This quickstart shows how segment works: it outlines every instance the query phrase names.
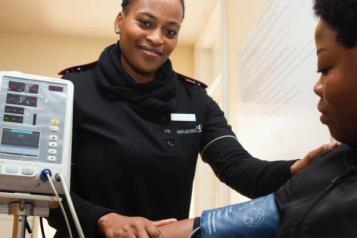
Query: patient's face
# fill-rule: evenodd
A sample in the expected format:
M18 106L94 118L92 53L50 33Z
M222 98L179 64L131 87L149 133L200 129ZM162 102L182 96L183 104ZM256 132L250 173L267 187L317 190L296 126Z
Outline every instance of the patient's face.
M315 93L320 97L318 108L321 113L320 119L322 123L327 125L333 137L344 143L357 145L357 47L351 48L347 48L337 41L336 36L336 32L331 28L321 19L317 26L315 34L315 39L318 58L318 70L320 73L320 77L314 88Z

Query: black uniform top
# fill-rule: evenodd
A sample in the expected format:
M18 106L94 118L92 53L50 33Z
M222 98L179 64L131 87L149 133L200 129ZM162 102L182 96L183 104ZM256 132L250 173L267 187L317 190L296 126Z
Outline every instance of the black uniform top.
M280 226L276 238L347 238L355 238L357 233L357 165L357 149L346 145L342 145L323 156L312 161L311 165L295 176L275 194L280 216Z
M274 191L290 178L290 161L267 162L253 158L238 142L219 107L208 95L200 83L174 72L168 60L159 71L155 80L145 84L138 84L125 73L120 64L120 51L118 45L113 45L104 50L98 62L85 66L72 68L66 71L63 77L73 82L75 87L72 162L72 190L75 194L74 203L86 237L98 237L96 222L99 217L111 211L130 216L142 216L153 220L173 217L179 219L188 217L192 186L197 157L200 152L203 160L210 164L217 176L224 182L241 193L250 197L256 197ZM66 228L62 227L61 222L52 216L49 223L66 234Z

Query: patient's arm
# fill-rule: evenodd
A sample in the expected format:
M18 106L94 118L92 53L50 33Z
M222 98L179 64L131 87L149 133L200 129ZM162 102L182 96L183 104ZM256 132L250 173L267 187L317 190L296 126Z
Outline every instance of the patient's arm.
M168 224L170 225L160 226L159 228L161 232L161 235L158 237L161 238L187 238L190 234L192 232L194 219L186 219L176 222Z
M234 238L238 237L245 238L271 238L275 237L279 224L279 212L275 202L274 194L269 194L269 195L245 202L214 209L203 211L199 219L199 224L195 223L195 226L199 225L200 229L200 234L202 237L213 238ZM188 219L164 226L159 227L161 234L158 238L187 238L193 229L194 219Z

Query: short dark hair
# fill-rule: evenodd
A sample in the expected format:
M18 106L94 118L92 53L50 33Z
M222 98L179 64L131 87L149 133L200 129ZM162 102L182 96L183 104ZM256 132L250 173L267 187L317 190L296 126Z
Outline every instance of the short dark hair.
M122 0L122 5L121 3L122 9L124 14L127 14L129 6L132 2L134 0ZM185 5L184 0L180 0L182 6L183 12L183 16L184 18L185 10Z
M346 47L351 48L357 45L357 0L314 0L314 10L316 15L321 18L331 27L337 32L337 39L340 43Z

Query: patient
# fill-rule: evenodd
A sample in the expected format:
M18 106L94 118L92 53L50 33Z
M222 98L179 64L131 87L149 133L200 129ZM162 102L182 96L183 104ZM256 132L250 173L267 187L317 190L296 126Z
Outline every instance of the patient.
M315 39L318 61L317 67L320 77L314 88L314 92L319 96L318 110L322 113L320 119L323 124L327 125L332 136L343 143L340 146L313 161L310 166L295 176L271 197L275 200L276 213L280 219L275 226L274 234L260 235L250 235L249 238L256 237L275 237L279 238L310 237L317 238L322 237L355 238L357 233L357 0L314 0L314 6L315 14L320 18L316 28ZM204 219L206 211L200 219L195 219L196 223L193 227L194 219L184 220L161 228L161 238L188 237L194 227L198 226ZM227 238L227 235L211 233L207 235L202 229L193 237L218 237ZM226 222L237 230L241 227L232 225L232 218ZM235 213L236 217L242 218L242 214ZM236 234L229 237L245 237Z

